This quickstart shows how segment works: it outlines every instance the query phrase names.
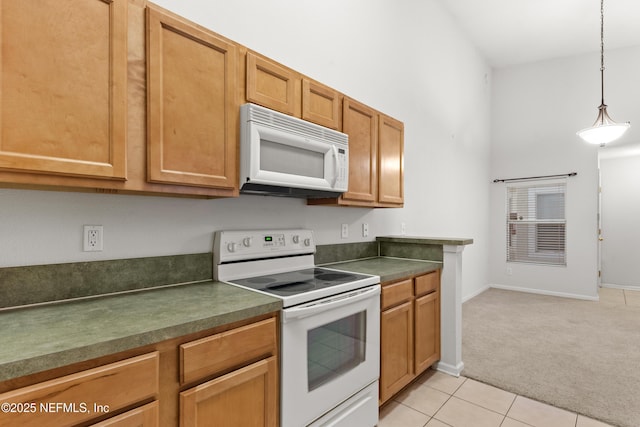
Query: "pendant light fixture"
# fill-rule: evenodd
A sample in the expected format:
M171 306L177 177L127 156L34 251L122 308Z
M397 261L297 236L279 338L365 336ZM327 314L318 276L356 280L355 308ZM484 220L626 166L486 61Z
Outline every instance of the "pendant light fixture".
M607 112L607 106L604 102L604 10L603 4L605 0L601 0L600 19L601 17L601 41L600 45L601 61L601 66L600 70L601 76L601 103L598 108L599 112L596 120L592 127L586 128L576 133L586 142L593 144L598 144L602 146L617 139L623 135L630 126L629 122L619 124L613 121L609 116Z

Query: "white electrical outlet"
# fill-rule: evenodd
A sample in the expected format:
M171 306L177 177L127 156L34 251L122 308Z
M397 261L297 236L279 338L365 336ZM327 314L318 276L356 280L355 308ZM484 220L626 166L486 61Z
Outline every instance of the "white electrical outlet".
M407 223L403 222L401 224L401 234L404 235L406 234L406 224Z
M368 223L363 223L362 226L362 237L368 237L369 235L369 227Z
M103 251L103 225L84 225L83 242L83 251Z
M345 239L348 238L348 224L342 224L341 227L341 238Z

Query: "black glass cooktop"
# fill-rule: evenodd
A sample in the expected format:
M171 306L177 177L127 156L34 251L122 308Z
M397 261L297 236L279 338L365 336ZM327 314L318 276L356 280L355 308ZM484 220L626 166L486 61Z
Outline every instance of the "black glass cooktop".
M284 297L351 282L370 277L368 276L349 272L345 272L317 267L306 269L234 280L230 282L235 284Z

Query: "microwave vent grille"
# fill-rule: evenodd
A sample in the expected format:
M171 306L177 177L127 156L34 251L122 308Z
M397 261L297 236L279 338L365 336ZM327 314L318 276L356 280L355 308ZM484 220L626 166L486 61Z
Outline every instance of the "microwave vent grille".
M331 142L344 145L348 145L348 135L331 129L268 109L251 104L247 104L242 107L247 108L248 116L248 120L258 123L271 126L271 127L284 130L288 132L294 132L302 136L319 140Z

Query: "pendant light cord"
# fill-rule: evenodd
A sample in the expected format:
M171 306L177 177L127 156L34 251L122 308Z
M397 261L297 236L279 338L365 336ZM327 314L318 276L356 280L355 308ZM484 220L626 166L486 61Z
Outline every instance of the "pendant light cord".
M600 45L601 49L601 69L600 67L601 75L601 107L605 106L604 99L604 69L605 71L604 62L604 0L601 0L601 11L600 9L601 14L600 18L601 22L601 41Z

